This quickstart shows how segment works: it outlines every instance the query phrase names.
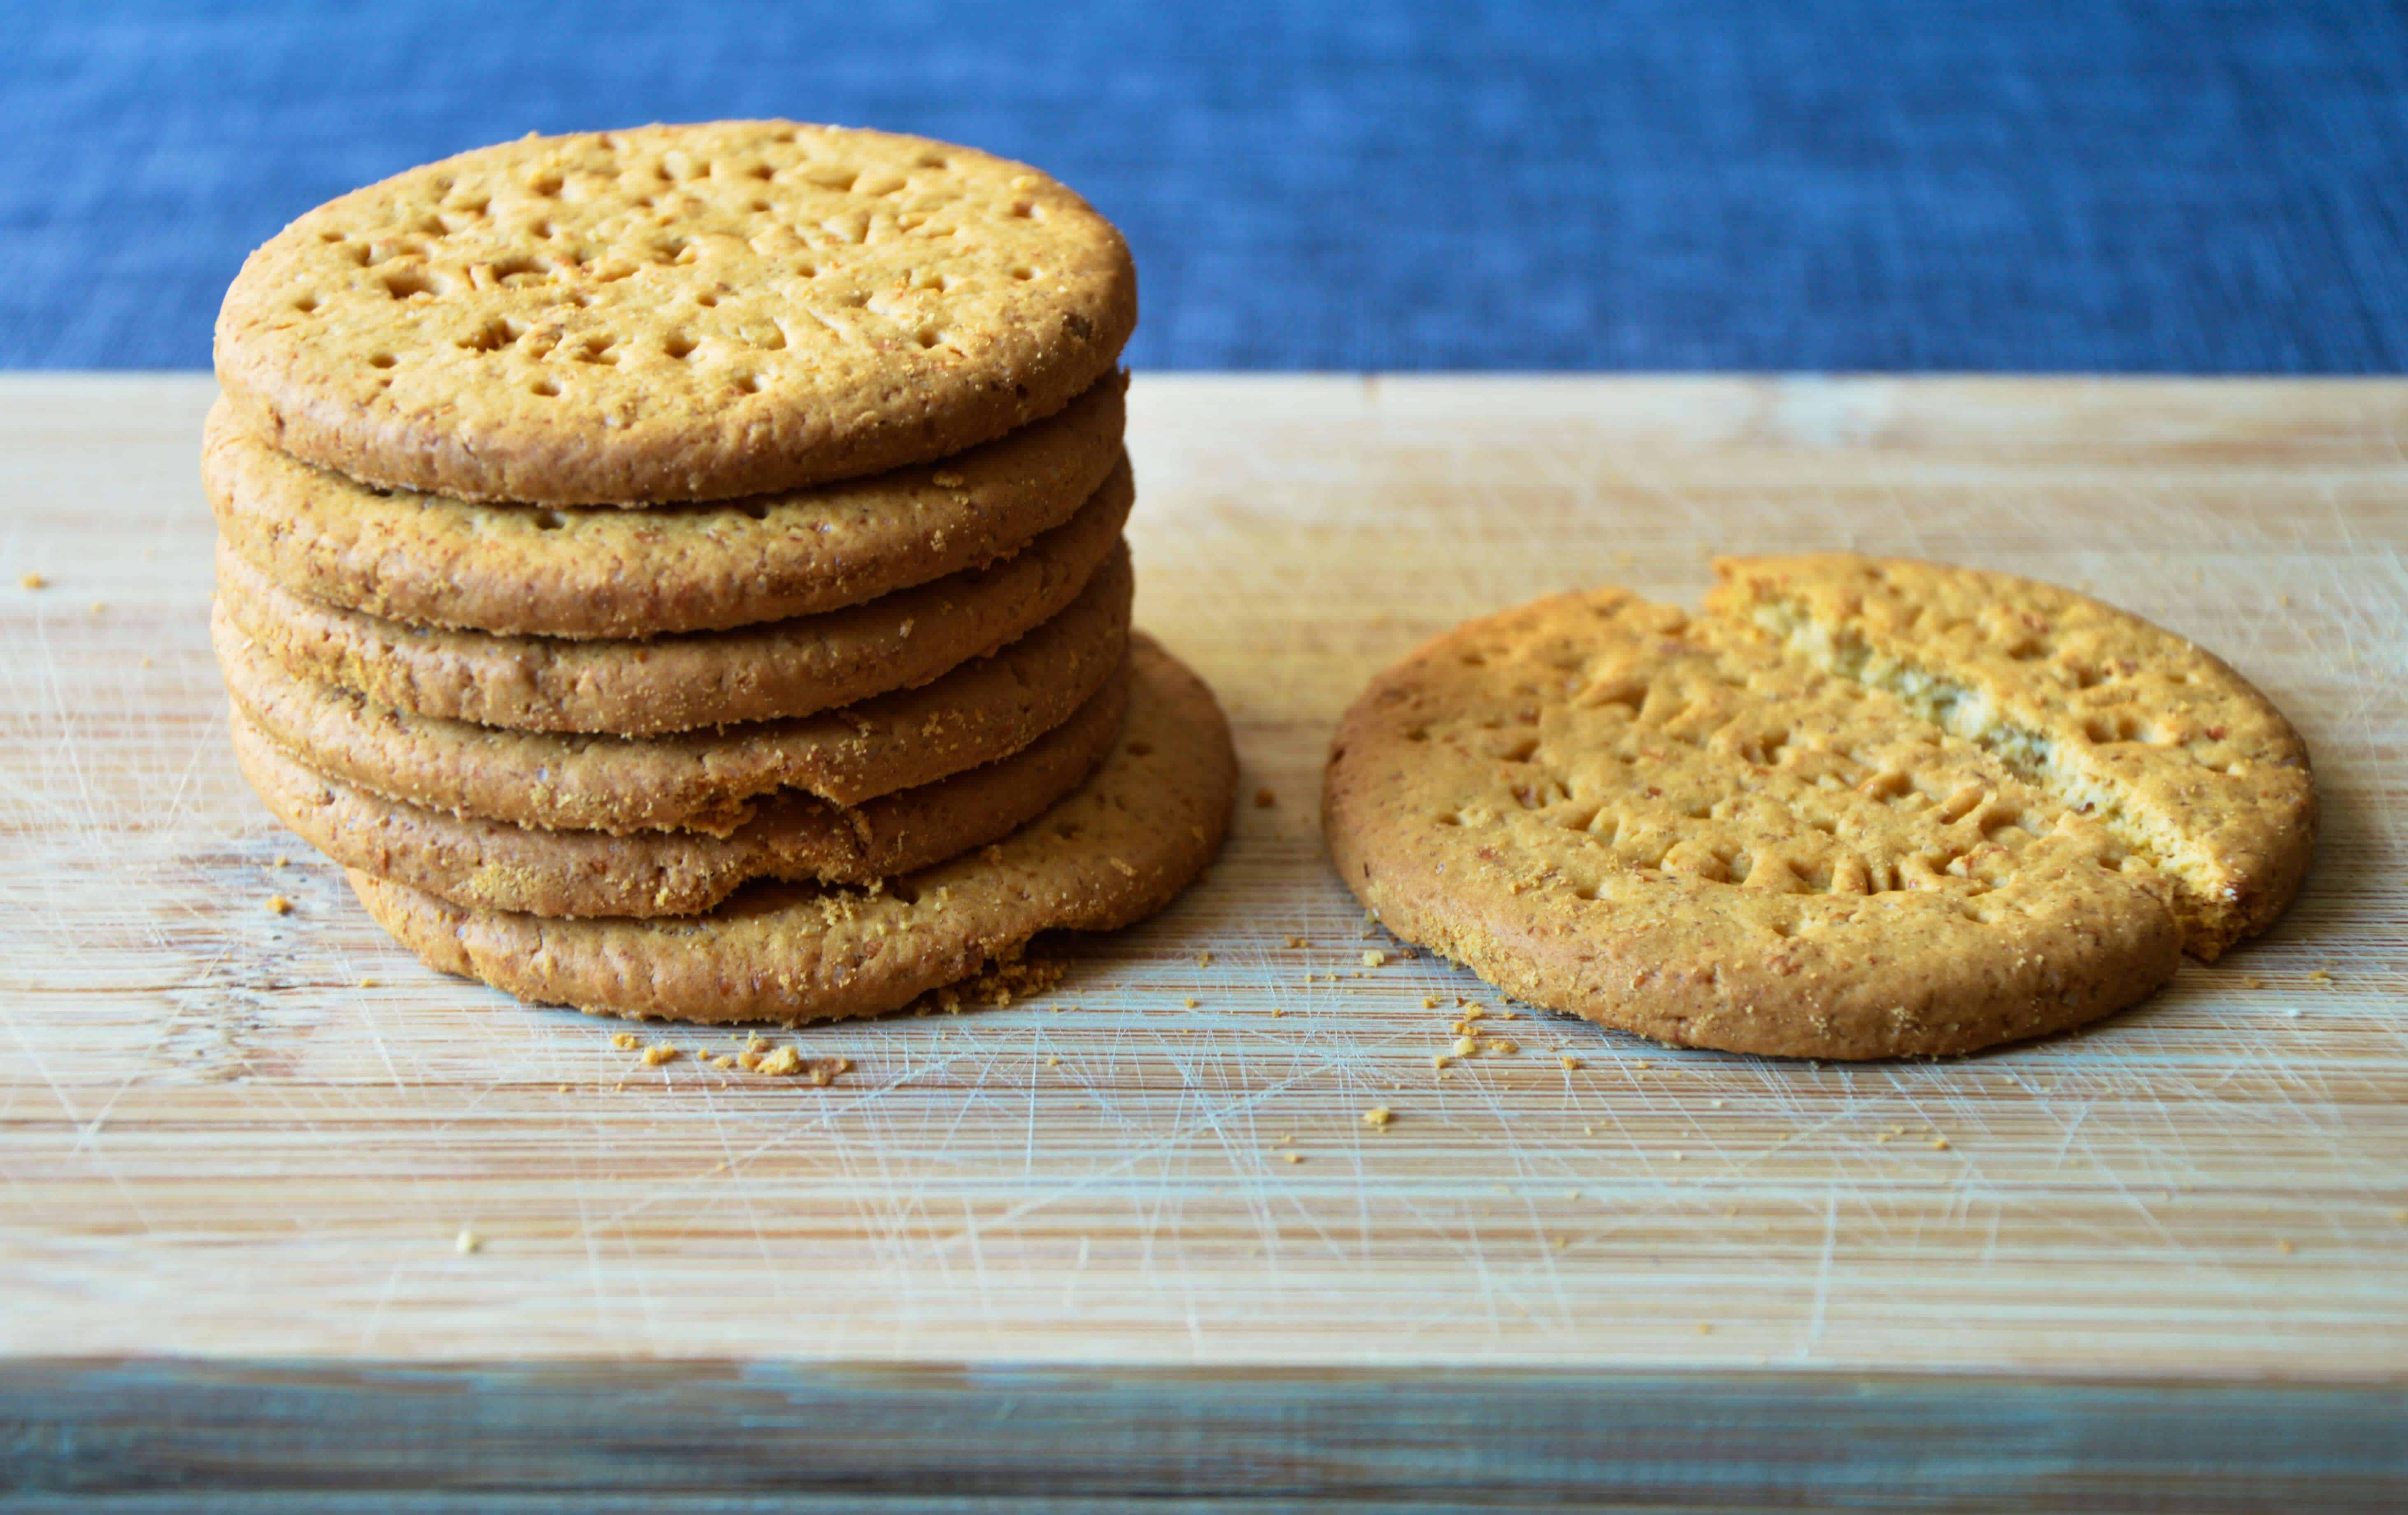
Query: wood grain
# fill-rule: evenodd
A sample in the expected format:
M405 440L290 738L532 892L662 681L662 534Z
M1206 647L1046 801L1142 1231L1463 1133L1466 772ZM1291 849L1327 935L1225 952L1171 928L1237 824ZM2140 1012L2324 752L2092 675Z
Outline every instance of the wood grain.
M278 829L236 777L205 626L212 529L194 476L205 379L0 379L0 1356L171 1354L244 1362L763 1360L1619 1371L1853 1370L2392 1379L2408 1370L2408 384L1141 377L1131 395L1140 621L1211 679L1237 723L1250 804L1211 879L1166 918L1118 938L1077 946L1060 991L1005 1009L813 1030L801 1049L855 1065L833 1088L637 1060L600 1022L432 976L378 935L329 866ZM1935 555L2073 583L2200 639L2270 691L2309 737L2328 822L2308 891L2275 933L2092 1032L1958 1063L1840 1067L1669 1051L1550 1017L1511 1026L1523 1050L1432 1075L1457 993L1497 1002L1469 978L1371 934L1320 859L1314 797L1326 733L1365 678L1424 635L1541 592L1608 580L1693 602L1711 550L1837 547Z

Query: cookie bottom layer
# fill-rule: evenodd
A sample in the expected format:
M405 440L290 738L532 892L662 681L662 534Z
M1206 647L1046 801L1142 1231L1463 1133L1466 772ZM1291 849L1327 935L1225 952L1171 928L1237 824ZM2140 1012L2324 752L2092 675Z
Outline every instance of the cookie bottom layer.
M1132 637L1129 711L1114 750L1079 789L1007 839L870 891L769 883L749 885L706 916L653 921L611 918L576 921L463 908L351 869L351 883L381 926L432 966L482 980L530 1000L638 1018L796 1022L884 1013L1010 957L1039 933L1051 929L1111 930L1164 908L1216 855L1228 824L1237 765L1227 724L1207 686L1147 637Z
M1116 678L1060 726L1016 754L953 777L846 808L794 792L766 798L751 821L724 838L696 832L655 831L619 836L594 831L550 831L429 810L314 772L280 749L235 707L231 733L238 763L255 792L282 822L322 853L348 866L425 892L452 904L554 917L694 915L710 909L753 878L860 884L928 866L1008 835L1056 802L1095 770L1117 737L1126 706L1126 679Z

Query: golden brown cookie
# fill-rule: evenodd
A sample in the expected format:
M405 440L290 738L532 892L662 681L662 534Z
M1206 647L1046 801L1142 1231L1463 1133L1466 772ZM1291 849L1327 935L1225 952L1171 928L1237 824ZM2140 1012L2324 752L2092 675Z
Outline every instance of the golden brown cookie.
M265 734L312 769L416 805L523 825L617 833L674 827L727 836L750 818L755 797L791 787L845 806L933 781L1010 754L1059 724L1103 686L1124 659L1133 581L1125 549L1120 549L1066 610L990 657L966 664L927 685L799 719L648 738L516 732L394 711L333 686L293 678L235 627L222 609L212 616L212 639L234 702Z
M622 836L593 831L548 831L455 816L393 800L311 772L269 741L236 707L231 720L236 756L254 790L283 823L337 863L418 889L453 904L550 916L653 916L698 914L754 877L862 884L929 865L1003 836L1046 809L1088 776L1117 738L1126 702L1126 678L1114 678L1065 722L1010 757L927 784L844 808L795 792L763 799L750 821L726 838L681 831L646 831Z
M841 607L989 563L1070 519L1121 464L1125 380L1111 374L1057 415L934 465L741 501L630 510L469 503L438 495L377 490L283 455L246 432L222 402L210 412L204 440L203 480L222 535L236 551L288 588L322 602L402 621L511 635L623 637L738 627Z
M285 590L221 543L218 555L219 601L231 622L294 676L336 684L392 708L513 729L649 735L798 716L927 682L964 662L988 654L1064 609L1113 551L1134 494L1124 467L1080 514L1002 562L836 611L753 627L642 639L573 640L422 627L329 607Z
M1756 626L1799 657L1898 696L1928 720L1982 746L2028 779L2078 807L2167 877L2187 950L2206 961L2272 923L2294 896L2309 865L2318 812L2305 743L2272 703L2215 656L2140 618L2064 588L2009 576L1921 562L1823 555L1718 559L1709 612Z
M788 884L752 884L705 916L672 920L558 920L460 908L352 869L350 881L381 925L435 968L479 978L527 999L636 1017L796 1022L884 1012L1014 956L1039 931L1117 929L1163 908L1212 860L1226 828L1237 770L1227 727L1206 686L1146 637L1133 638L1129 712L1121 739L1102 765L1080 789L1009 838L871 892Z
M861 475L948 455L1053 413L1110 371L1137 318L1135 274L1122 236L1074 193L1028 166L924 138L773 121L658 126L502 143L409 170L308 210L251 254L227 292L216 326L216 372L247 427L281 450L367 482L472 499L566 504L716 500Z
M1340 723L1325 782L1325 829L1340 875L1390 929L1465 963L1514 995L1671 1043L1788 1055L1861 1057L1963 1051L2078 1024L2132 1003L2171 977L2184 941L2177 903L2183 884L2008 745L1995 751L1933 723L1929 710L1794 651L1757 628L1752 612L1698 619L1611 590L1547 600L1457 627L1379 677Z

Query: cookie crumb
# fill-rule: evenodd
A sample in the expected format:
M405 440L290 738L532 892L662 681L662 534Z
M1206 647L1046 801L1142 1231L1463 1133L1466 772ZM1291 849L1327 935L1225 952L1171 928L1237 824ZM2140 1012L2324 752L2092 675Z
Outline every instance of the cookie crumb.
M1303 1153L1293 1151L1283 1151L1279 1154L1282 1160L1291 1165L1298 1165L1306 1160Z
M1061 1060L1058 1055L1049 1054L1045 1060L1045 1065L1049 1067L1059 1067Z
M1499 1037L1491 1037L1486 1043L1486 1049L1491 1054L1509 1055L1516 1053L1521 1050L1519 1044L1511 1038Z
M1300 949L1306 944L1301 936L1290 935L1285 938L1285 946L1290 949Z
M1254 793L1254 802L1257 808L1269 808L1275 807L1277 802L1275 793L1268 786L1258 787Z
M90 603L90 613L96 615L104 613L107 608L106 601L95 599Z
M25 571L21 576L21 586L27 590L39 590L48 586L50 580L42 574L36 571Z
M479 1251L481 1248L481 1239L473 1230L464 1229L456 1235L454 1243L455 1252L461 1255L468 1255Z
M1196 996L1185 996L1182 1002L1183 1008L1194 1009L1199 1008L1200 1002Z
M682 1054L679 1049L664 1044L655 1044L644 1050L641 1060L646 1065L660 1066L677 1059Z
M290 915L294 908L293 901L281 894L272 894L266 900L265 907L268 911L279 916Z
M2295 1254L2296 1248L2293 1242L2286 1238L2277 1240L2276 1245L2279 1251L2286 1256Z
M1558 1060L1561 1066L1567 1070L1577 1070L1584 1066L1583 1060L1578 1057L1569 1054L1560 1054Z
M1426 1009L1436 1009L1439 1006L1439 1000L1433 996L1425 996L1422 1002L1422 1008Z
M1388 960L1386 955L1383 950L1368 950L1361 954L1362 961L1365 966L1374 968L1385 965Z
M1465 1057L1475 1055L1478 1050L1478 1045L1474 1038L1465 1036L1457 1038L1454 1045L1455 1056Z
M1929 1145L1932 1150L1939 1151L1944 1151L1949 1150L1951 1145L1947 1137L1936 1136L1930 1139Z
M634 1033L622 1031L613 1034L610 1038L612 1048L623 1050L635 1050L640 1044L640 1037Z
M1197 963L1199 967L1210 967L1213 961L1213 953L1209 950L1202 950L1197 955Z
M1384 1129L1390 1125L1394 1118L1391 1110L1383 1106L1373 1108L1364 1112L1362 1118L1365 1123L1378 1129Z
M2325 968L2319 968L2310 972L2307 976L2310 982L2329 983L2332 981L2332 974Z
M724 1054L718 1054L708 1059L709 1065L717 1069L724 1070L737 1066L735 1058Z
M377 987L376 981L373 978L364 977L357 981L357 987L361 989L371 989Z
M752 1065L752 1071L769 1077L790 1077L803 1070L804 1061L793 1046L784 1046L760 1056Z

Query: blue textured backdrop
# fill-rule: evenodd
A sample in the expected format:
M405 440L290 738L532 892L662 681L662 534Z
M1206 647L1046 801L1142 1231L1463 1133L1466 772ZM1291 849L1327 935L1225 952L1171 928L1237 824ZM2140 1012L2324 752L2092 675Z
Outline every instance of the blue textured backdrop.
M1592 7L1444 4L1151 6L867 4L719 7L457 0L415 6L0 5L13 55L0 74L8 150L0 156L0 365L201 366L219 293L249 248L316 201L417 162L525 131L773 113L926 132L1036 161L1078 187L1128 231L1141 268L1144 320L1130 360L1166 366L2400 371L2408 356L2408 7L2360 0L2146 4L2131 0L1641 0Z

